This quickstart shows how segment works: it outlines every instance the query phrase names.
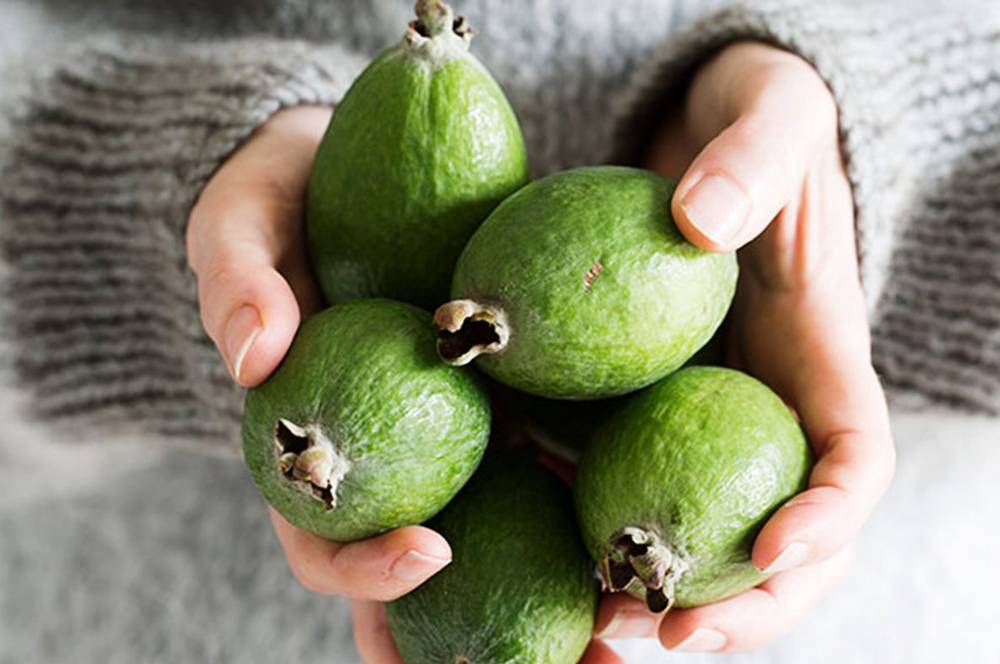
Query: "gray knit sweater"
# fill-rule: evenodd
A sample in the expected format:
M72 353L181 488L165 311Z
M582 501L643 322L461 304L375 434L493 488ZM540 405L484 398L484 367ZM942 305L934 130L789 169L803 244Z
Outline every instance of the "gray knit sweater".
M70 36L71 47L55 49L43 39L29 53L38 70L1 125L10 124L0 191L0 243L5 261L5 313L15 367L33 413L53 423L104 431L145 431L227 452L235 450L242 399L199 323L194 280L186 266L183 237L189 210L209 176L243 140L279 108L305 103L336 103L367 59L400 36L409 9L402 0L274 0L76 3L65 0L5 0L0 9L0 26L16 31L18 12L54 26L41 34ZM727 43L741 39L762 39L801 54L818 68L839 101L843 147L855 196L862 277L872 315L875 364L893 400L1000 413L1000 11L996 2L964 3L962 10L902 1L871 6L841 0L754 2L717 9L717 3L627 0L584 5L576 0L454 0L481 31L472 48L504 85L523 124L535 174L612 159L635 160L669 99L676 99L692 69ZM73 35L98 25L104 34L79 42Z

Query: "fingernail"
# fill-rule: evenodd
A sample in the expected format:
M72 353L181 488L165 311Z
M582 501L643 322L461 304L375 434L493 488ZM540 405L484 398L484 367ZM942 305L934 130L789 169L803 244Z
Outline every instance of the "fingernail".
M727 642L726 636L722 633L714 629L706 628L698 628L693 632L683 641L672 649L673 651L690 652L705 652L716 651L724 648Z
M224 346L227 359L234 380L239 381L243 363L255 340L263 328L258 310L250 305L243 305L231 317L225 329Z
M389 572L399 580L410 582L425 580L450 563L450 559L445 559L428 555L415 550L410 550L398 557L391 567Z
M787 570L800 566L807 558L810 550L806 544L799 542L792 542L762 571L766 574L770 574Z
M616 614L608 624L595 636L606 639L616 639L650 637L655 634L658 624L657 618L646 613L630 612L622 612Z
M726 245L735 240L750 214L751 202L746 193L737 185L728 178L718 175L707 175L697 182L694 187L685 194L680 204L692 224L704 235L716 244Z

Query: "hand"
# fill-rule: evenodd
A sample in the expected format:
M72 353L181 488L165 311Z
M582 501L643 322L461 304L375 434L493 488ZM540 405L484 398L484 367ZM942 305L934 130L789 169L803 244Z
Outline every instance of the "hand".
M207 332L218 347L235 382L247 388L260 383L276 368L288 349L302 317L320 309L323 301L311 274L304 243L303 202L314 155L330 117L330 108L301 107L280 112L264 125L211 177L191 215L187 236L188 260L197 277L202 321ZM442 536L424 527L405 527L368 540L344 544L329 541L294 527L271 509L272 522L294 577L309 590L367 600L389 601L410 591L449 563L452 551Z
M302 222L304 197L315 153L330 118L330 108L300 107L280 112L264 125L221 167L204 189L190 217L187 238L188 262L197 276L202 323L219 350L234 380L244 388L259 384L277 367L290 345L301 318L322 308L322 299L309 267ZM450 547L442 536L422 526L405 527L368 540L345 544L329 541L293 526L268 507L274 528L295 578L310 591L353 598L355 636L364 661L377 664L401 662L385 622L384 602L400 597L421 584L451 561ZM619 664L620 660L605 646L595 641L582 661L586 664Z
M778 573L755 589L709 606L669 612L660 624L628 598L611 598L603 604L597 626L601 636L658 635L665 647L687 650L739 651L759 647L790 628L847 570L850 544L892 479L895 457L884 396L870 360L870 340L855 246L852 196L839 151L836 103L817 73L799 57L763 44L741 43L727 47L696 73L684 103L663 126L648 156L648 167L681 179L671 203L677 225L690 242L712 251L739 250L741 274L727 332L727 362L765 381L795 409L818 457L807 490L784 504L765 525L753 545L752 562L760 569Z

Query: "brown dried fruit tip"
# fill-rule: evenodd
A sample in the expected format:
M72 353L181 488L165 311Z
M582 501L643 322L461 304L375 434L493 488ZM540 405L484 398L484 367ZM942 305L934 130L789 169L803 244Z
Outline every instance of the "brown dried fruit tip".
M334 448L332 443L316 425L301 426L282 418L278 422L275 428L274 440L277 450L277 468L285 477L293 482L296 487L323 502L327 510L332 510L336 505L336 489L351 466Z
M670 549L654 534L641 528L625 527L614 533L610 539L612 549L601 561L599 568L604 588L613 592L625 592L645 602L650 611L658 613L669 610L674 601L674 583L683 570L683 563L673 555Z
M481 354L495 354L506 348L509 338L509 328L506 312L498 306L486 305L470 300L456 300L447 303L438 308L434 316L434 323L438 329L437 351L440 356L446 363L455 366L464 366Z
M459 37L467 41L471 39L476 32L469 24L464 16L455 17L451 8L448 4L439 0L417 0L414 7L414 11L417 16L417 20L410 23L407 37L412 41L416 35L425 38L432 38L446 33L450 30Z

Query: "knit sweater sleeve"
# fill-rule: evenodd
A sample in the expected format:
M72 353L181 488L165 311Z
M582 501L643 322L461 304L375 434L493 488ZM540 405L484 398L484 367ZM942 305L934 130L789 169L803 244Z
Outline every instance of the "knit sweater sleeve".
M737 4L709 17L663 45L635 74L619 104L615 161L635 162L667 106L683 96L685 85L699 65L726 45L739 40L764 41L797 53L815 66L838 101L842 148L854 196L860 268L873 328L873 358L891 399L899 406L940 406L1000 414L1000 8L992 1L943 4L781 0Z
M76 50L41 73L14 117L0 188L0 249L4 258L3 324L11 360L32 414L53 425L93 437L94 433L152 433L230 454L237 449L241 397L199 322L195 281L186 264L184 234L189 211L205 182L234 149L277 110L300 104L335 104L364 63L357 56L337 48L319 48L301 43L253 39L208 45L105 40Z

